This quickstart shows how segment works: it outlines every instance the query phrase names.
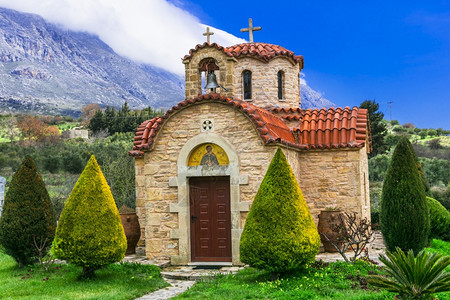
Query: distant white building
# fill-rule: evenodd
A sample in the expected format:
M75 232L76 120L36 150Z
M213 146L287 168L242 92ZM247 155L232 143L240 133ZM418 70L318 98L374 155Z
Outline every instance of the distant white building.
M68 139L72 139L79 138L88 139L89 137L88 130L84 129L82 129L79 127L74 127L74 128L62 132L62 134L63 138Z

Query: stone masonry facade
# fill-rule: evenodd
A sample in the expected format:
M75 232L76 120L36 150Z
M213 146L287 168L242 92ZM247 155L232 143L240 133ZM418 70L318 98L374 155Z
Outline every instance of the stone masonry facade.
M242 58L236 63L235 70L235 97L248 101L243 96L243 73L246 69L252 72L252 98L250 101L255 105L261 107L267 107L276 106L289 108L290 107L300 108L300 64L281 56L267 62L263 62L254 58ZM283 99L278 99L278 89L277 74L280 70L283 74Z
M206 60L213 58L216 64L219 68L219 70L215 72L218 83L226 89L218 88L217 92L226 97L233 97L235 93L235 79L234 68L236 60L235 58L229 57L219 50L215 48L205 48L203 49L199 49L195 56L191 59L182 61L185 65L185 89L186 99L192 99L203 93L202 92L202 75L199 69L202 63Z
M222 140L229 145L228 150L230 159L231 193L231 218L233 257L233 264L239 265L239 239L251 204L277 147L264 144L248 117L241 112L223 104L211 101L189 106L173 114L159 131L151 150L145 152L144 157L136 157L136 209L141 225L141 244L144 243L147 257L151 259L171 259L172 264L187 264L190 258L190 232L186 212L187 185L190 175L185 158L180 159L181 153L192 150L186 148L192 141L196 145L206 142L215 142L214 138ZM369 203L366 148L307 151L281 146L295 174L316 223L321 210L331 207L357 212L364 216L369 214ZM208 133L201 132L201 123L208 119L214 120L214 130ZM185 178L179 176L186 172Z
M218 84L224 88L219 87L215 91L226 97L235 97L239 99L246 100L243 96L243 73L246 69L252 72L252 99L250 101L255 105L261 107L276 106L288 108L291 107L300 108L300 75L301 67L299 63L287 57L279 56L267 62L262 61L252 57L248 57L236 58L225 55L222 51L215 48L201 48L192 58L184 60L186 81L185 86L186 99L193 99L202 93L202 75L199 69L204 61L210 59L214 59L220 70L215 71ZM280 70L283 74L283 99L278 99L277 74Z

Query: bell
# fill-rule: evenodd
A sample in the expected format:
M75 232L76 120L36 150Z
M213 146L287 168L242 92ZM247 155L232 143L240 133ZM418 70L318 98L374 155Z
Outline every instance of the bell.
M207 75L207 82L205 88L206 89L214 89L219 87L219 86L216 80L216 74L215 76L214 71L209 71Z

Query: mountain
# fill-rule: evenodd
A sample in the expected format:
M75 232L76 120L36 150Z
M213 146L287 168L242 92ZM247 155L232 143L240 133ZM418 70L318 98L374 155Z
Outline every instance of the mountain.
M300 82L300 90L301 104L301 108L307 109L308 108L320 108L318 109L325 107L325 108L336 107L336 104L323 97L322 98L322 94L314 90L309 86L308 86L303 78ZM303 73L301 73L302 78L303 77Z
M82 106L89 103L97 103L103 106L121 106L125 99L132 108L142 108L148 106L156 108L169 108L184 98L184 78L153 66L137 63L118 55L96 36L83 32L69 31L47 22L40 16L18 12L10 9L0 8L0 112L29 112L50 114L79 115ZM302 108L332 106L334 105L304 83L301 87Z
M148 65L140 65L117 54L97 37L83 32L67 31L45 21L40 16L22 13L0 7L0 109L4 111L12 110L19 111L32 110L36 112L63 112L67 113L79 111L84 104L97 103L103 106L121 106L125 99L133 107L171 107L184 97L184 81L182 77Z

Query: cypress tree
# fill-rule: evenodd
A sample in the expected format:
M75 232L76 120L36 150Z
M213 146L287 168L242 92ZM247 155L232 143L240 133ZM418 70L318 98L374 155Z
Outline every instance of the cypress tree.
M275 274L295 269L314 259L319 249L320 243L320 238L311 214L294 175L280 147L273 158L250 209L240 241L240 255L241 261L259 269L265 269Z
M412 250L417 253L426 246L430 226L428 208L425 192L424 185L421 179L415 157L414 151L409 141L406 137L402 137L399 141L395 149L383 184L380 219L381 230L388 250L393 251L398 247L405 251Z
M88 278L94 276L95 270L112 263L121 261L124 257L127 244L123 227L121 223L119 213L108 185L94 156L92 155L67 201L61 214L56 232L54 243L54 250L57 257L83 267L82 277Z
M34 242L39 246L44 242L50 247L55 234L56 222L55 214L53 206L41 176L36 169L35 165L31 157L26 157L23 161L18 171L14 174L9 188L5 196L5 200L2 214L0 220L0 244L4 246L5 252L11 256L22 266L35 262L37 258L37 249ZM46 253L47 249L45 247L42 254Z

